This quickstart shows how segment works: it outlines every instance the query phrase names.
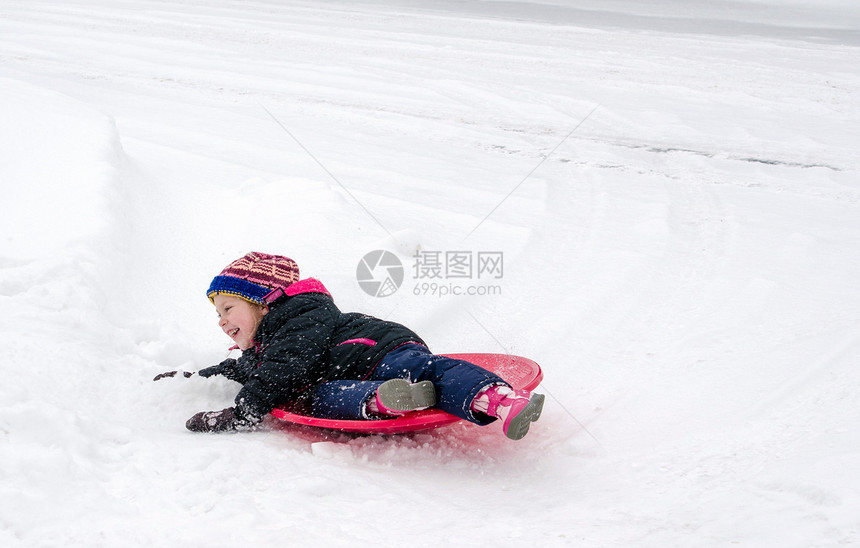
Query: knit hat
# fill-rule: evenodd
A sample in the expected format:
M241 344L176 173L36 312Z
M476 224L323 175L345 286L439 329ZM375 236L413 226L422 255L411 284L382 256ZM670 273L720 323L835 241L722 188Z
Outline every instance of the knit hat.
M207 292L209 299L214 302L214 295L225 294L239 297L253 303L265 305L270 303L282 295L285 288L299 280L299 268L295 261L287 257L256 252L252 252L231 263L217 276L213 280Z

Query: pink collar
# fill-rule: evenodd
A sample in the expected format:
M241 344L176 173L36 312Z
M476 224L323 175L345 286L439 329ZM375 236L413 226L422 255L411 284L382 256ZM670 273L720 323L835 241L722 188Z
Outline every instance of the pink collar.
M307 293L320 293L331 296L329 292L321 282L313 278L306 278L290 285L285 289L278 288L267 294L264 298L266 304L272 303L283 295L290 296Z

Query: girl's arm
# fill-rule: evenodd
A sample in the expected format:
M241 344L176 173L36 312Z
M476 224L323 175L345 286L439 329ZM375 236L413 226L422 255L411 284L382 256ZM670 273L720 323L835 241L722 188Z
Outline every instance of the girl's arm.
M270 335L270 340L261 340L263 346L259 354L260 361L250 374L236 398L237 410L241 416L255 423L277 406L300 396L302 392L324 381L328 373L329 350L340 313L329 296L315 294L292 297L285 305L290 309L281 312L289 314L288 319L280 325L276 332Z

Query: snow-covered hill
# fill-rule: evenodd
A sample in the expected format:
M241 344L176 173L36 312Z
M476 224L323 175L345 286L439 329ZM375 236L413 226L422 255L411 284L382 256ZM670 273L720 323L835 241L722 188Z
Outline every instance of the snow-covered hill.
M304 1L0 0L0 329L8 335L0 372L0 542L4 546L439 546L833 546L860 543L860 368L860 73L860 18L854 2L688 2ZM545 370L546 414L522 442L508 442L497 428L457 425L409 436L357 438L325 435L270 422L260 432L195 436L183 428L192 413L229 406L238 386L219 379L150 379L165 369L195 370L222 360L227 344L203 291L225 264L252 249L289 255L332 290L339 306L407 323L439 351L509 352L534 358ZM355 269L364 254L379 248L397 253L407 269L403 286L391 297L373 298L358 287ZM503 255L504 271L496 277L426 278L416 263L443 253ZM438 295L469 288L482 295Z

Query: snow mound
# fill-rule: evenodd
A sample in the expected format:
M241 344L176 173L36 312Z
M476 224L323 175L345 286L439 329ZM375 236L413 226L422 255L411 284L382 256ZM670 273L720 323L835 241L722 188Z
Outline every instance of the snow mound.
M0 218L0 261L15 261L50 258L94 236L107 226L106 219L110 192L123 163L123 152L115 125L111 118L76 100L50 90L7 78L0 78L0 101L5 106L0 112L0 147L4 154L0 169L4 200L4 213Z

